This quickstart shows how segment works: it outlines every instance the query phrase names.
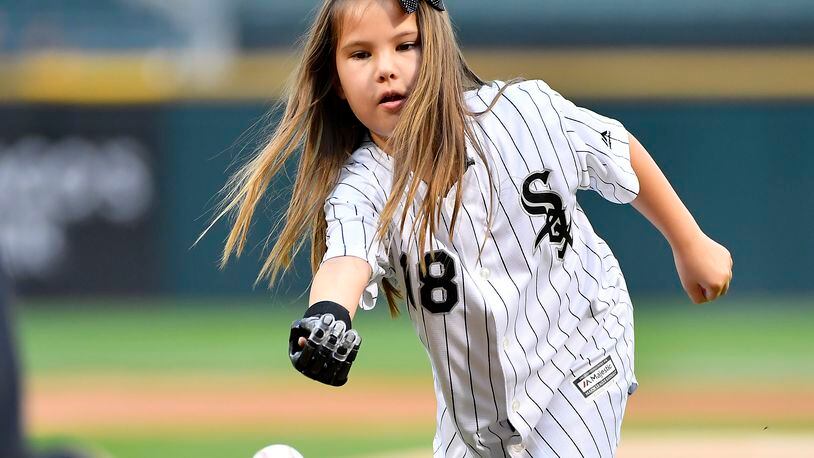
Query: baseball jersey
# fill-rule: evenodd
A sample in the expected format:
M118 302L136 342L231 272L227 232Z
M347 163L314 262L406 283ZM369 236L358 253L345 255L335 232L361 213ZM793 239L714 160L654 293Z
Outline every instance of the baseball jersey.
M469 119L491 169L493 185L489 186L486 166L468 143L467 172L443 200L440 225L421 248L409 230L427 186L422 182L408 214L404 233L398 232L397 217L389 223L385 240L374 239L379 214L392 190L393 159L368 139L355 150L342 169L339 180L325 202L328 247L323 260L338 256L354 256L367 260L373 276L359 301L362 309L374 308L382 278L392 279L406 294L406 310L431 362L438 407L433 456L610 456L614 454L629 387L634 386L632 306L619 264L608 245L595 232L576 198L577 191L591 189L613 203L630 203L640 188L631 163L627 131L619 122L574 105L542 81L532 80L509 85L490 112ZM476 113L485 110L505 83L496 81L464 94L467 107ZM463 200L453 237L449 235L454 199L459 191ZM419 255L428 263L426 274L418 268ZM487 224L490 196L493 203L493 220Z

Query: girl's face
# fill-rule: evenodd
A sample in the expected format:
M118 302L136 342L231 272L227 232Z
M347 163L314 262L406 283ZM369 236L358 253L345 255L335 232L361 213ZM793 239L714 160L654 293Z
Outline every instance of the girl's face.
M395 0L361 0L350 6L344 15L341 34L336 52L336 65L340 86L338 90L339 96L347 101L354 114L370 131L372 139L381 147L394 130L406 98L411 93L417 77L421 56L420 39L415 14L406 14Z

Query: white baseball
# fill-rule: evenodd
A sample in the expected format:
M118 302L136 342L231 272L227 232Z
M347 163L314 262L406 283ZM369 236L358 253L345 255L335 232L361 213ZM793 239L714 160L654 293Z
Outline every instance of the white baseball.
M303 458L302 454L290 446L281 444L275 444L266 447L256 453L253 458Z

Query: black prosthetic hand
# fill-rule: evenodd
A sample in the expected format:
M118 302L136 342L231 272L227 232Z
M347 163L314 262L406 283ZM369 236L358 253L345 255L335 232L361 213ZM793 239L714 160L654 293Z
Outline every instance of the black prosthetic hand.
M321 301L309 307L303 318L293 322L289 339L289 357L294 367L308 377L323 383L334 386L341 386L345 384L351 367L361 343L361 338L352 327L349 312L339 304L329 301ZM299 338L306 338L305 347L300 347Z

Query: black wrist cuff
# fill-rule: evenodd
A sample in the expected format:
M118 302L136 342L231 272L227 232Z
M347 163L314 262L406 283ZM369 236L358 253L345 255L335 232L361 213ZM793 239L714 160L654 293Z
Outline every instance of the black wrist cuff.
M327 313L331 313L337 321L338 320L345 322L346 330L352 329L351 319L349 311L341 305L332 301L321 301L312 305L307 309L303 318L321 315Z

